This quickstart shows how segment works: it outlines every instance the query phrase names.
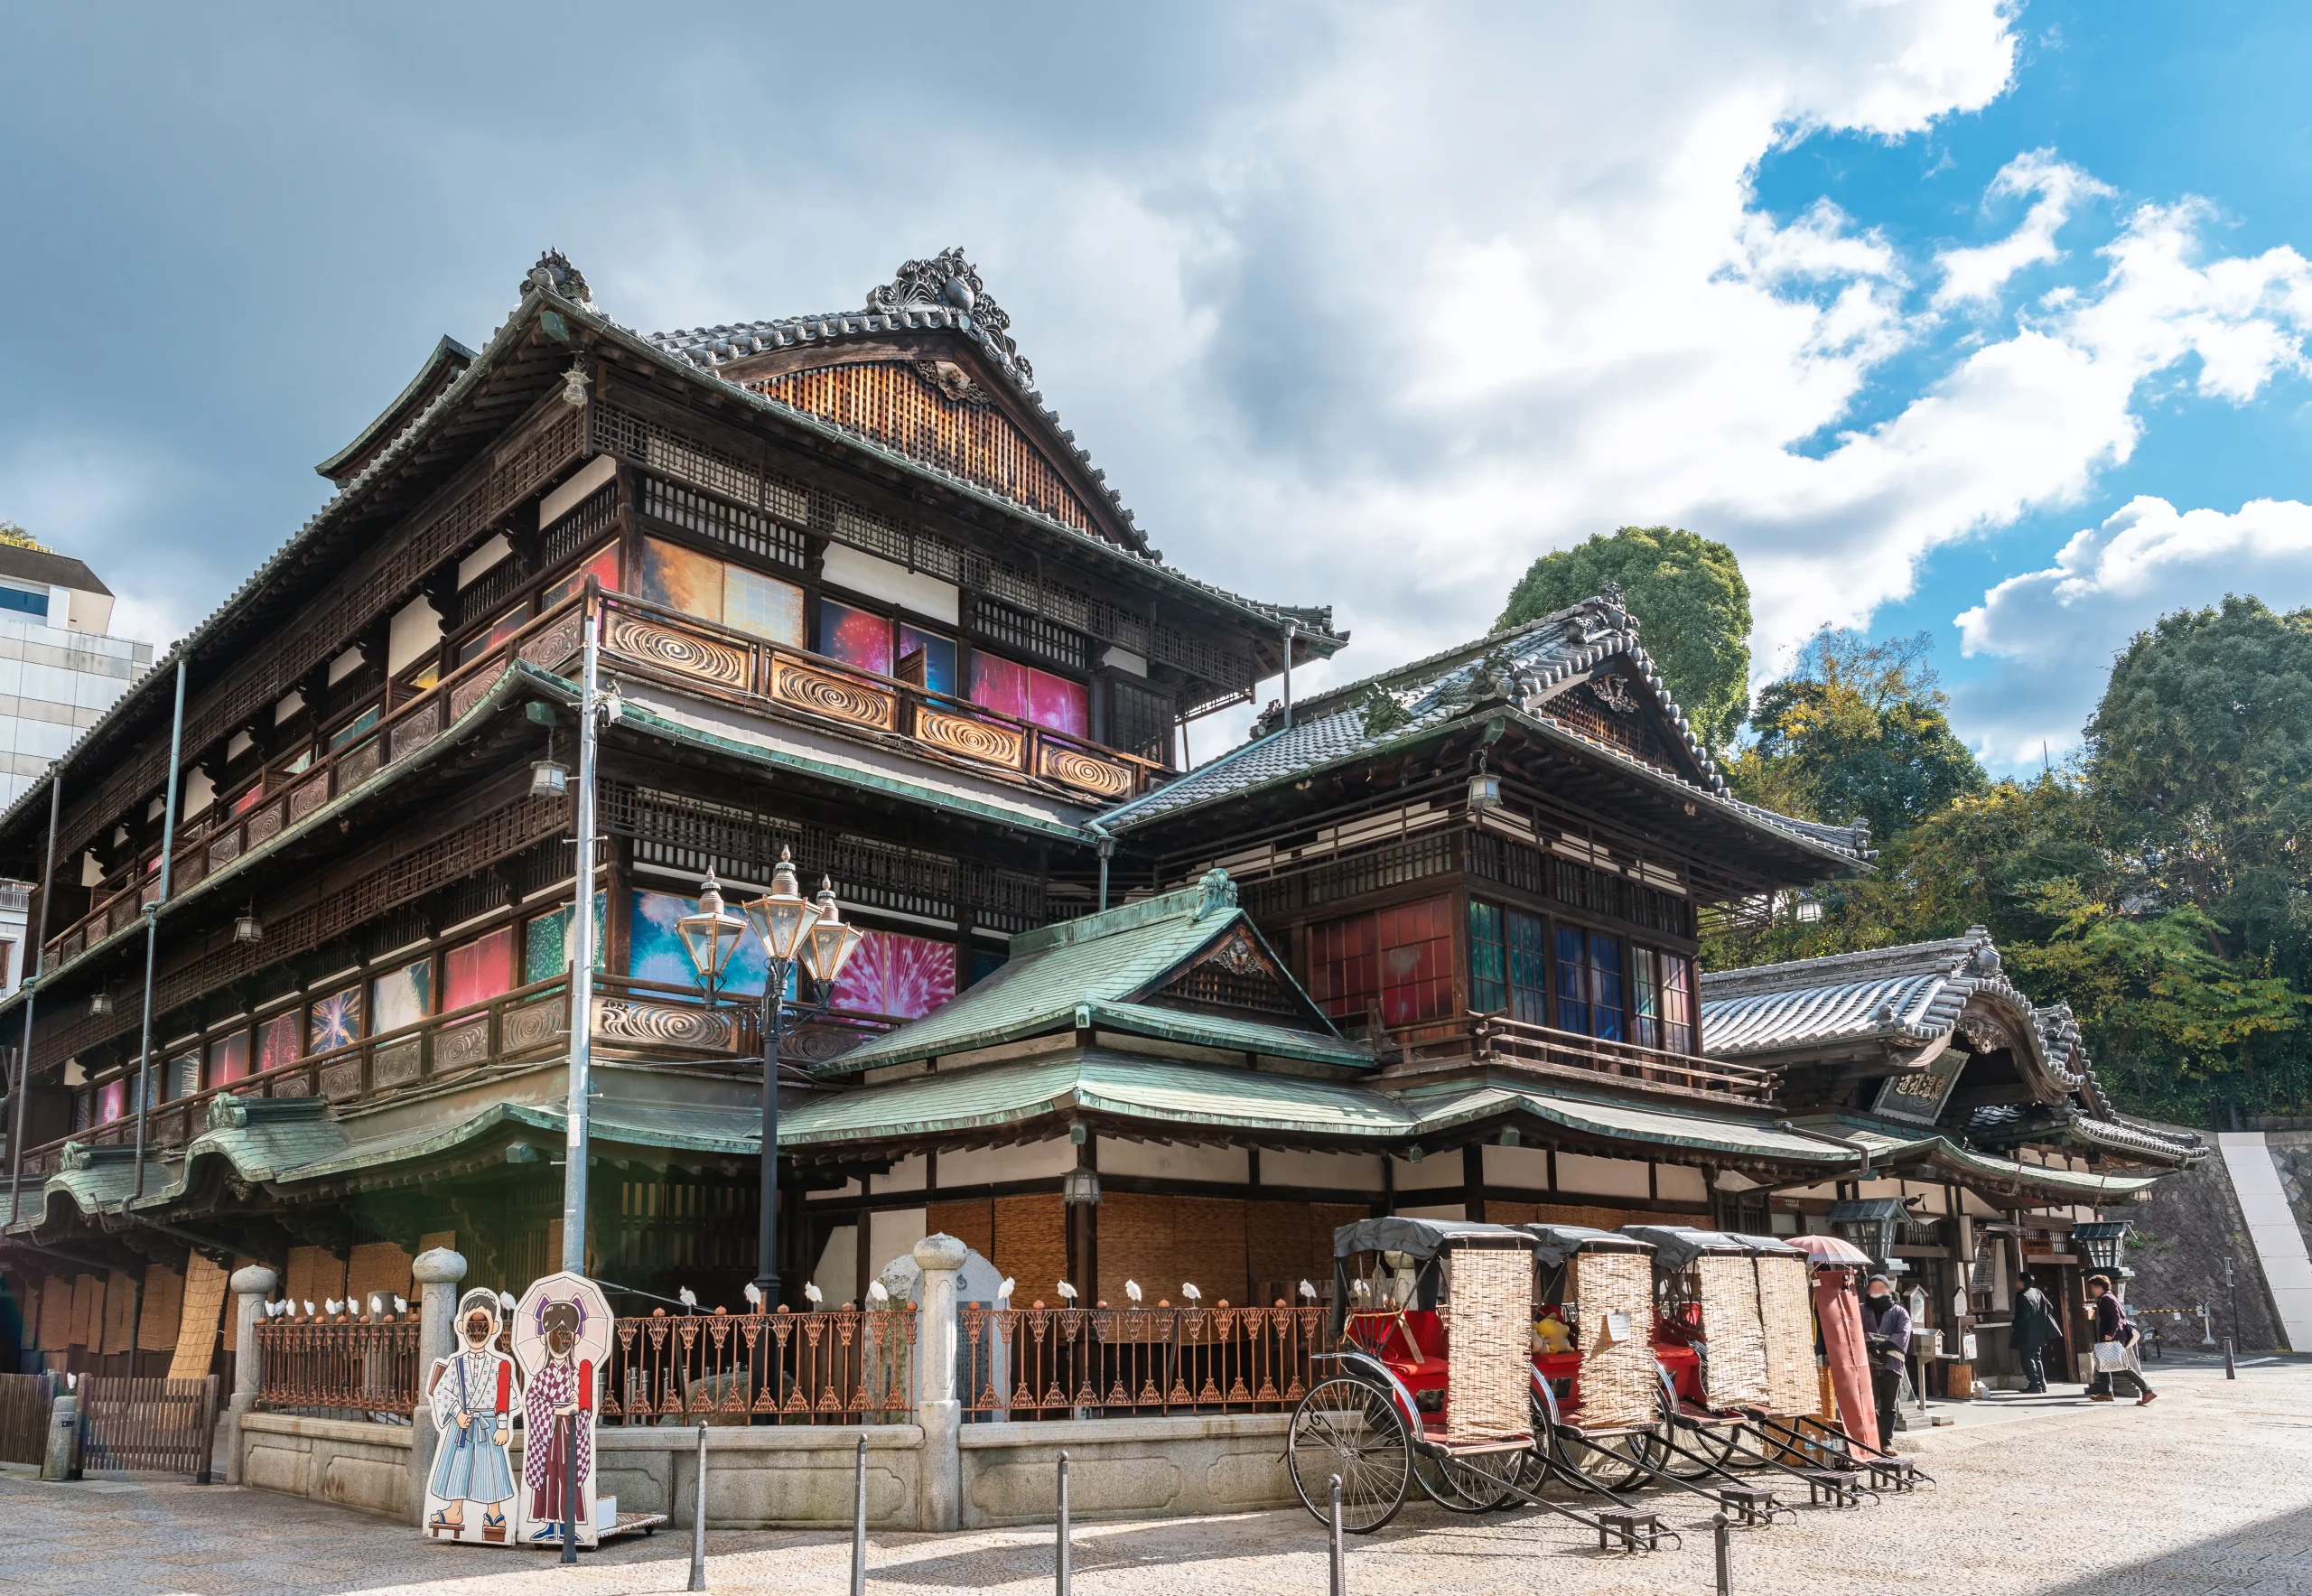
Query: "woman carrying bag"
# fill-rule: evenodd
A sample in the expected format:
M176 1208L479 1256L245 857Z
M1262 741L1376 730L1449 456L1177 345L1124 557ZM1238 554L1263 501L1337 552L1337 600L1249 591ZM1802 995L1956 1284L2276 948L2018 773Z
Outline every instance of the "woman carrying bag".
M2115 1401L2114 1386L2123 1379L2139 1391L2138 1406L2153 1401L2156 1395L2143 1379L2138 1350L2138 1332L2127 1319L2106 1275L2091 1275L2085 1284L2094 1313L2093 1379L2086 1393L2091 1401L2108 1402Z

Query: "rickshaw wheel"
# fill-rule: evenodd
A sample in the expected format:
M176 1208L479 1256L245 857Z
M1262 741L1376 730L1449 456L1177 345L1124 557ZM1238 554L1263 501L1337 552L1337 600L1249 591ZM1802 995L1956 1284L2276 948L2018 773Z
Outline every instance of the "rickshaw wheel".
M1330 1522L1330 1478L1337 1474L1342 1480L1342 1527L1348 1533L1367 1534L1387 1524L1402 1507L1412 1473L1412 1450L1403 1421L1386 1395L1365 1380L1337 1376L1315 1386L1295 1408L1289 1432L1287 1459L1296 1492L1305 1507L1321 1522Z
M1740 1426L1737 1422L1686 1432L1681 1442L1687 1450L1708 1461L1706 1464L1665 1452L1667 1471L1683 1479L1697 1479L1708 1474L1711 1467L1730 1468L1729 1461L1737 1447ZM1681 1427L1665 1414L1664 1421L1673 1435L1677 1435Z
M1455 1460L1416 1453L1412 1464L1414 1480L1433 1502L1451 1512L1474 1514L1495 1510L1512 1500L1511 1487ZM1518 1470L1513 1465L1508 1471L1515 1477Z
M1632 1489L1650 1478L1663 1452L1653 1430L1627 1431L1592 1442L1581 1439L1562 1424L1550 1430L1550 1461L1573 1486L1593 1491L1617 1494Z

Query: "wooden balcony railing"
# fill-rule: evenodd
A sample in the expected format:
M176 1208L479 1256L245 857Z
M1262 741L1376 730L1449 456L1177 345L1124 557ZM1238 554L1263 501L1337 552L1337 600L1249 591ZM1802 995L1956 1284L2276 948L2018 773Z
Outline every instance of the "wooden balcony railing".
M580 645L582 598L573 598L516 632L497 649L477 657L419 695L389 710L368 733L293 775L269 771L256 789L245 790L180 827L171 891L181 894L307 819L331 801L424 748L479 704L499 676L517 658L549 669L566 661ZM158 850L107 876L93 891L91 909L47 942L47 969L51 976L75 957L135 923L146 903L158 901Z
M1384 1058L1414 1068L1459 1060L1512 1064L1579 1078L1611 1080L1682 1093L1757 1101L1768 1100L1779 1078L1776 1072L1737 1062L1609 1041L1513 1020L1503 1014L1465 1014L1410 1025L1366 1027Z
M155 1105L147 1117L147 1145L164 1157L210 1128L212 1105L221 1097L314 1097L342 1106L430 1087L493 1065L550 1063L568 1046L566 977L561 975L513 989L490 1000ZM647 1059L653 1054L695 1065L703 1059L725 1062L742 1073L758 1065L761 1051L759 1005L744 999L707 1005L696 989L597 972L595 978L593 1043ZM842 1013L823 1017L788 1035L786 1057L798 1068L835 1057L863 1038L898 1022L890 1017ZM66 1146L131 1146L135 1133L133 1113L25 1151L25 1176L44 1179L58 1172Z
M1136 796L1169 775L1164 766L968 703L615 593L595 596L603 616L602 649L618 666L746 702L774 705L855 734L898 739L964 766L1052 783L1103 805ZM180 894L312 817L330 802L430 743L474 706L516 659L563 674L580 652L585 596L573 596L404 704L392 707L368 733L294 774L268 773L258 786L215 805L180 829L171 889ZM89 910L48 940L46 967L51 975L89 949L133 926L159 893L157 849L106 876L94 889Z
M967 766L1049 781L1104 804L1134 797L1168 774L1163 766L939 693L704 621L629 595L605 594L602 650L618 664L726 696L766 702L857 733L909 740L919 749Z

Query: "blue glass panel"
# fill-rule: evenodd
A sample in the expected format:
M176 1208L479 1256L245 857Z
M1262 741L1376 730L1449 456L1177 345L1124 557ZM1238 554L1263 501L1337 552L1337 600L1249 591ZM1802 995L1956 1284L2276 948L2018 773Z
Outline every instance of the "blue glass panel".
M1591 977L1592 1033L1603 1040L1624 1040L1622 945L1617 938L1592 933L1588 938Z
M7 610L46 618L49 609L49 595L45 593L35 593L0 585L0 610Z
M1505 957L1502 938L1503 911L1498 906L1472 900L1468 905L1469 930L1470 1003L1473 1011L1488 1013L1499 1012L1507 1006Z
M1584 1035L1590 1031L1590 1011L1586 936L1580 929L1561 926L1557 932L1558 994L1558 1028Z

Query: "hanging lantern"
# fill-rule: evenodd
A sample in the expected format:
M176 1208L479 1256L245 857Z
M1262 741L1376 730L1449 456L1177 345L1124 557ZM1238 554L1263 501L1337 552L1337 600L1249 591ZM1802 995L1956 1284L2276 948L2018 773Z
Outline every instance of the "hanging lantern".
M255 947L262 942L264 932L263 923L255 912L252 902L235 921L234 937L237 943Z
M814 908L814 919L805 940L802 960L816 983L823 987L832 986L865 936L864 930L842 921L831 882L825 878Z
M676 930L702 985L712 991L718 986L728 966L750 928L746 919L726 909L717 881L710 874L701 887L698 912L678 918Z

